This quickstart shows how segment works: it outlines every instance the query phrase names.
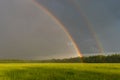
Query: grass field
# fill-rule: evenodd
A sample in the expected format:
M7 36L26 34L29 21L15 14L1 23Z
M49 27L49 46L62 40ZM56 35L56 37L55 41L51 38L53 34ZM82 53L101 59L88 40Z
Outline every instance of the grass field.
M2 63L1 65L0 63L0 80L120 80L120 64L94 64L96 63L92 64L75 63L71 64L73 63L14 63L6 64Z

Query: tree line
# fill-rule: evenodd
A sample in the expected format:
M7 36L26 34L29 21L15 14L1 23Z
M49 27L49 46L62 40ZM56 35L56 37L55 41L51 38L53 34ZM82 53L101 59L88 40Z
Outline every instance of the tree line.
M113 54L111 55L106 55L108 56L103 55L89 56L87 57L85 56L81 58L79 57L70 58L62 59L56 59L42 60L0 60L0 63L120 63L120 54Z
M111 55L106 55L108 56L102 55L91 56L85 57L81 57L83 58L77 57L73 58L61 59L57 59L47 60L43 60L43 62L49 62L62 63L120 63L120 54L113 54Z

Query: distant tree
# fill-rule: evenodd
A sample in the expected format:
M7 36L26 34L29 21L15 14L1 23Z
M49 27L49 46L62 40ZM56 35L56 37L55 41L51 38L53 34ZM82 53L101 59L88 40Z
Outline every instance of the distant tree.
M61 59L57 59L43 60L0 60L0 63L83 63L81 62L88 63L120 63L120 54L113 54L111 55L106 56L104 55L100 55L92 56L84 57L80 58L80 57L71 58Z
M109 55L107 56L105 61L111 63L120 63L120 55L116 54L112 54L114 55Z

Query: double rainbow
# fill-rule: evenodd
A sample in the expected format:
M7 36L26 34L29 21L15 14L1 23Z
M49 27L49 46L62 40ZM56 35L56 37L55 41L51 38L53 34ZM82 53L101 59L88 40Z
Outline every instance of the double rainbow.
M48 15L52 18L53 18L53 19L64 31L68 37L71 41L76 52L79 56L79 57L83 57L83 56L80 49L78 47L76 43L72 37L69 33L68 30L67 30L65 25L53 14L44 6L40 3L39 3L35 0L32 1L35 3L36 7L37 6L41 9ZM75 6L79 13L82 17L85 23L93 36L94 40L95 39L97 45L97 49L98 48L100 53L104 53L104 50L102 45L93 27L91 23L87 17L80 8L80 6L77 2L76 0L70 0L71 3Z

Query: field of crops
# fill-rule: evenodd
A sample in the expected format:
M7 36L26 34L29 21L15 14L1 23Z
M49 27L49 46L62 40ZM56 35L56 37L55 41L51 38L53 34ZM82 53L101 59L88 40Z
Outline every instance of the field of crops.
M11 63L7 64L6 62L6 64L2 63L1 65L0 63L0 80L120 80L120 64L91 64L75 63L71 64L73 63Z

